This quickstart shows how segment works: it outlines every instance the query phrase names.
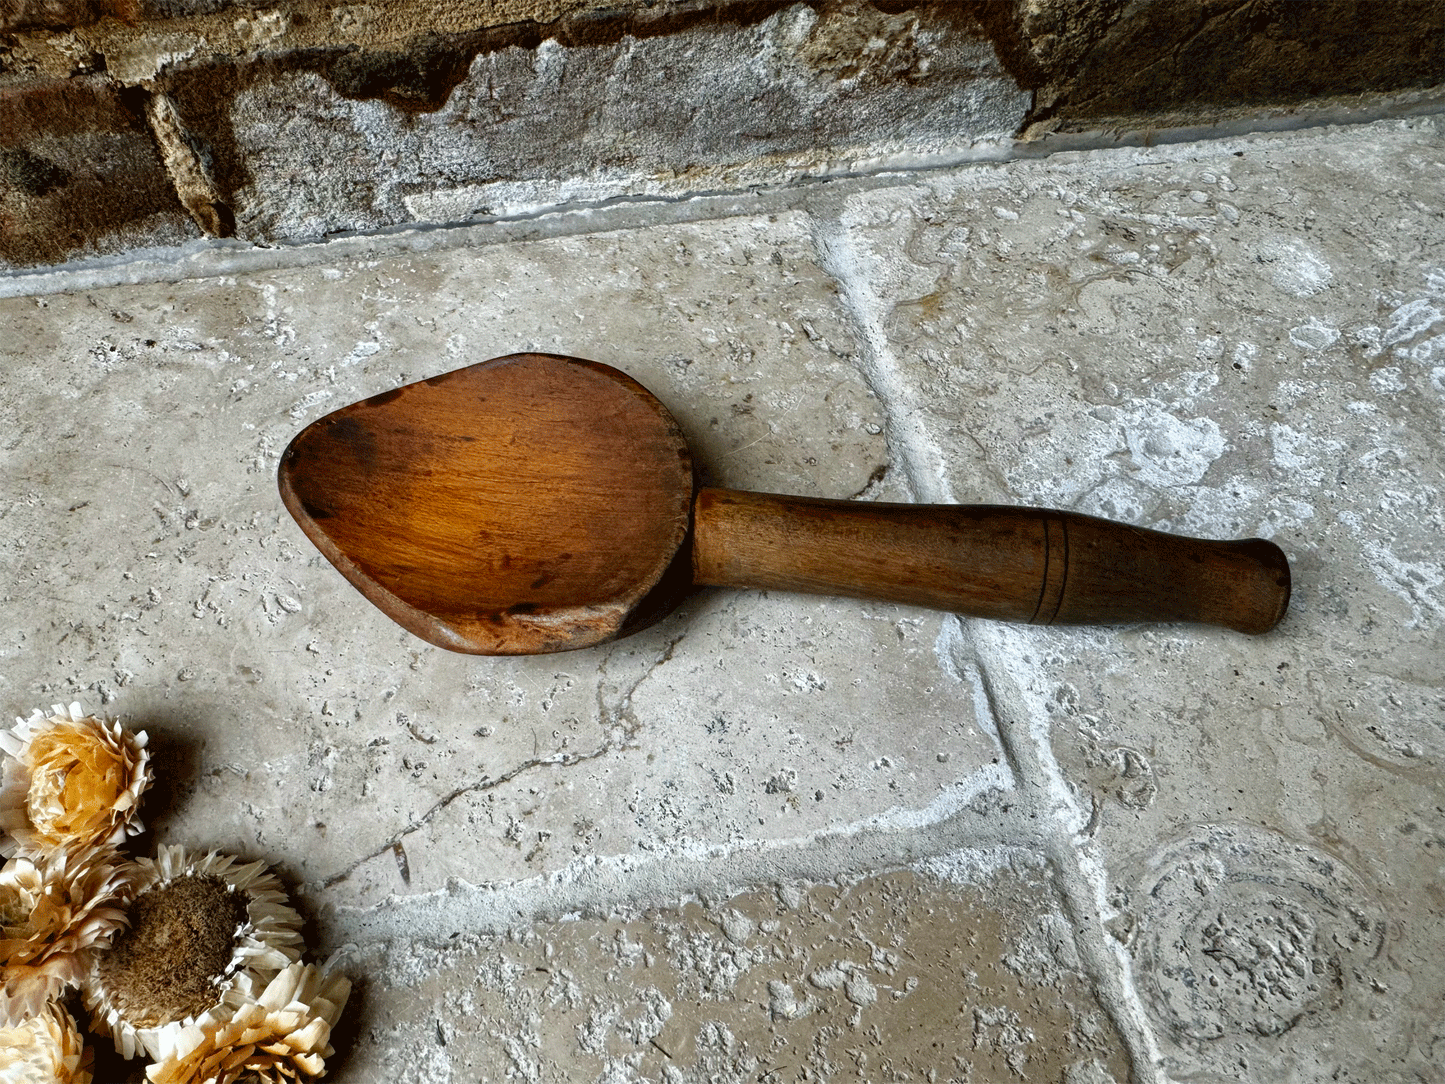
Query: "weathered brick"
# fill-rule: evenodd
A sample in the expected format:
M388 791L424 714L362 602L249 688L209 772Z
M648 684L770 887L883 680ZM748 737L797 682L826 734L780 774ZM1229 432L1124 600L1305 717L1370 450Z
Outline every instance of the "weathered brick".
M114 251L139 245L172 242L197 235L177 199L142 114L132 106L129 94L100 77L60 80L36 80L0 89L0 265L54 263L80 253Z

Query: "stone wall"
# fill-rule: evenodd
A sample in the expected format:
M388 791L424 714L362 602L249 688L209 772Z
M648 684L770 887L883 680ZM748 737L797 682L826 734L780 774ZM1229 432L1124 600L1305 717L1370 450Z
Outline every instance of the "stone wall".
M1202 124L1335 98L1428 91L1445 83L1445 2L1239 2L1227 0L999 0L947 3L830 0L655 3L646 0L387 0L359 3L301 0L269 4L223 0L5 0L0 6L0 269L32 267L220 236L263 245L316 240L336 233L529 214L556 206L637 197L667 198L917 162L955 160L1057 133Z

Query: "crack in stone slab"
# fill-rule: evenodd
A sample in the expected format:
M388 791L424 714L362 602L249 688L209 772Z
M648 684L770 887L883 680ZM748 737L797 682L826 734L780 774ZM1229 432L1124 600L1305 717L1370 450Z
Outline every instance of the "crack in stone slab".
M436 801L420 816L372 850L339 871L317 882L309 882L300 888L303 894L326 890L344 882L361 867L389 852L395 854L404 883L410 884L409 864L401 845L405 838L427 826L431 821L460 798L489 791L507 784L533 769L573 766L595 760L633 744L641 725L630 713L631 699L637 688L673 657L676 647L687 636L685 631L668 640L659 656L622 694L615 709L606 705L606 695L600 679L597 693L599 718L605 725L609 722L621 723L621 740L606 739L594 749L581 753L557 752L543 756L535 755L496 777L483 776L476 781L457 787ZM599 679L603 676L608 662L604 659L599 668Z
M302 886L303 894L330 888L345 881L360 867L389 852L394 852L406 837L425 827L440 813L458 799L471 794L482 793L508 783L527 772L538 768L571 766L601 757L618 747L615 742L605 742L593 750L585 753L558 753L527 759L495 778L485 776L474 782L456 788L438 800L418 818L390 837L375 849L336 873L320 881Z
M1042 852L1059 871L1060 898L1073 926L1078 952L1101 1003L1109 1010L1130 1054L1134 1079L1144 1084L1163 1084L1157 1040L1133 980L1131 967L1122 948L1106 929L1109 884L1100 845L1094 840L1094 810L1086 817L1055 758L1050 741L1048 715L1026 685L1013 676L1030 670L1023 652L1014 645L1020 630L997 627L962 630L954 650L967 649L978 662L982 682L999 725L1001 742L1022 785L1023 798L1040 822L1039 837Z
M534 922L576 913L605 913L643 900L699 898L752 885L798 880L823 881L846 875L902 868L966 851L1003 847L1043 850L1038 822L1027 809L1006 800L1001 807L982 809L978 801L1012 790L1012 779L1003 767L991 763L960 780L923 809L894 809L851 824L817 830L801 837L721 843L682 838L652 853L581 857L551 873L503 884L471 884L454 878L442 889L416 895L394 896L369 907L341 905L354 945L398 939L445 944L453 931L500 932L513 927L521 915Z

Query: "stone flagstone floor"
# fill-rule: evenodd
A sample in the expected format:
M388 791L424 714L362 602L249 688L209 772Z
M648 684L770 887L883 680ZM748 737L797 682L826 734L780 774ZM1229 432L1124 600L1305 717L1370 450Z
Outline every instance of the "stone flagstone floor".
M138 849L179 842L274 862L305 915L314 952L338 957L356 982L332 1065L336 1081L1328 1081L1441 1081L1445 1050L1445 158L1439 117L936 170L250 254L226 249L106 270L0 279L1 693L11 715L74 699L149 731L157 772ZM576 654L500 659L454 656L413 639L365 602L322 560L279 505L276 456L304 424L349 401L493 356L527 349L589 357L631 372L673 409L714 483L835 498L1047 504L1194 535L1273 538L1290 554L1295 584L1290 614L1266 637L1179 626L1048 629L996 625L890 605L752 592L705 591L643 634Z

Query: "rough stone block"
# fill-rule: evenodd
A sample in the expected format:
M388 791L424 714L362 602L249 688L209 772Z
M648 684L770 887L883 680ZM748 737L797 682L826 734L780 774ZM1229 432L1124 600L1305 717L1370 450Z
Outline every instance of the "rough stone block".
M533 48L504 47L449 61L457 75L443 100L434 100L424 69L407 57L347 54L319 70L282 71L250 81L223 105L229 150L245 168L246 180L231 193L239 235L254 240L321 235L414 221L451 222L621 196L661 196L782 180L832 169L860 155L926 154L981 138L1006 136L1022 116L1025 98L1002 72L986 39L946 33L916 16L878 16L861 29L845 17L796 6L744 27L700 25L671 34L569 44L547 39ZM176 86L183 116L213 91L200 71ZM864 28L880 37L876 50L855 39Z
M238 19L232 14L152 20L134 28L109 19L60 37L21 36L9 54L14 69L56 78L100 70L114 92L131 91L137 113L147 113L176 195L205 233L265 244L415 223L448 223L622 197L673 197L703 191L781 183L811 174L847 171L877 160L953 153L979 140L1007 138L1023 117L1029 98L1002 69L984 30L969 11L794 4L684 5L649 11L628 4L594 12L565 4L510 7L348 5L314 14L282 7ZM52 261L100 242L90 232L49 232L50 249L0 247L0 258L19 266Z
M1445 2L1380 4L1336 0L1307 4L1053 2L887 3L847 2L597 3L593 0L383 0L354 4L294 0L261 8L215 0L38 0L10 5L0 17L0 95L31 95L33 80L100 85L124 101L129 115L94 133L129 139L150 129L165 174L125 167L112 183L76 191L56 207L16 210L36 170L12 161L0 179L0 197L28 226L0 239L0 268L167 245L193 234L175 210L178 201L203 234L267 244L403 225L520 216L560 205L772 185L809 177L998 154L1017 135L1196 125L1317 105L1344 95L1407 95L1439 87L1445 75ZM69 124L63 112L14 146L45 161ZM85 146L72 155L113 162L117 149Z
M1018 49L1009 53L1010 69L1037 94L1026 126L1034 136L1054 128L1077 131L1116 127L1163 128L1335 96L1439 86L1445 74L1445 5L1435 0L1382 4L1337 0L1309 3L1244 4L1233 0L1133 0L1127 3L1072 3L1067 0L1023 0L1015 10Z

